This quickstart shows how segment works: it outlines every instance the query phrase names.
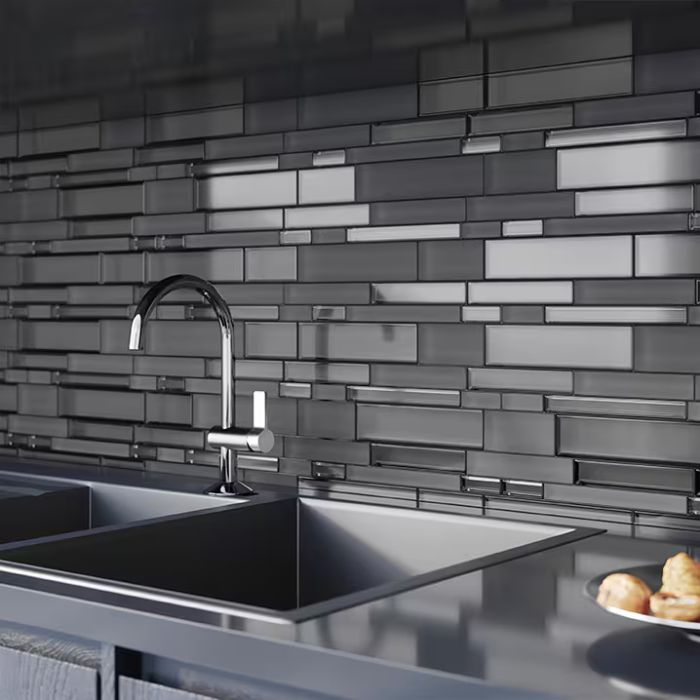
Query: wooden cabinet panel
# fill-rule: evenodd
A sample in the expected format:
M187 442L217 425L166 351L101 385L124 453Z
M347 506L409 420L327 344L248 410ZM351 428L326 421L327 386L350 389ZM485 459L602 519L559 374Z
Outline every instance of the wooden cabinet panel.
M119 680L119 696L120 700L213 700L213 696L206 696L177 689L172 688L122 676Z

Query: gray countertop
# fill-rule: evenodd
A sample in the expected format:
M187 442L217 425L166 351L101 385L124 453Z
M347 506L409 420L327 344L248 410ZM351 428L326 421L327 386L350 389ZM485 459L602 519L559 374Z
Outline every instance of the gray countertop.
M660 562L681 549L700 555L700 533L664 527L643 527L632 533L599 535L295 625L284 626L247 622L244 629L222 617L202 623L168 617L132 607L122 608L35 591L5 574L0 597L0 618L115 644L210 667L231 670L232 658L248 671L264 662L256 646L271 640L298 655L299 664L314 662L304 656L315 649L385 660L410 668L427 669L527 691L577 699L638 697L643 691L700 697L700 686L691 673L700 660L700 647L680 634L649 627L608 614L582 595L586 580L610 570ZM0 469L16 469L43 476L106 481L169 489L197 491L207 483L198 479L136 473L13 463L0 461ZM592 526L572 519L570 525ZM278 490L277 497L289 496L289 492Z

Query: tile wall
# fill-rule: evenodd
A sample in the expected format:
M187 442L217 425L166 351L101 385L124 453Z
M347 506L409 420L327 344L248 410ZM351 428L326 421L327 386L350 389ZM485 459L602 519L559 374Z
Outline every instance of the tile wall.
M560 520L570 514L631 525L646 517L688 526L699 509L697 470L700 464L700 324L696 279L700 274L700 125L700 48L664 52L630 20L572 24L573 15L559 15L560 27L413 48L301 71L323 70L325 88L294 97L257 100L244 77L147 90L124 102L97 96L7 110L0 115L0 454L123 468L216 476L217 453L204 450L204 431L219 421L219 331L211 312L194 293L171 295L148 328L145 353L127 352L128 317L148 284L173 273L192 273L216 283L235 317L237 421L250 424L252 390L265 389L277 440L272 455L240 457L247 479L300 486L302 493L443 510L535 513L541 519Z

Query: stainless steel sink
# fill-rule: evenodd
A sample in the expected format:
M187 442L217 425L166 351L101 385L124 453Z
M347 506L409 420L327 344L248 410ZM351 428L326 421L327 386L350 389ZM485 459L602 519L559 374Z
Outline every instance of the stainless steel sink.
M53 591L88 592L117 596L118 600L169 606L168 610L195 611L282 623L300 621L585 537L594 531L303 498L289 499L203 513L99 533L75 535L0 552L0 572L50 583Z

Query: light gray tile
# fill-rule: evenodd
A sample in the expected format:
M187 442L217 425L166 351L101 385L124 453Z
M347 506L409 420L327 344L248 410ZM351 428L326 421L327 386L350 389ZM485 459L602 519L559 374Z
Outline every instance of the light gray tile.
M501 149L501 136L495 135L497 136L483 136L469 137L463 140L462 145L462 154L473 154L499 152Z
M306 229L304 230L290 230L280 231L280 245L302 245L309 244L312 242L311 229Z
M690 376L666 374L647 374L639 372L630 373L612 372L575 372L575 390L577 394L619 397L626 397L660 399L693 399L693 382Z
M483 323L488 322L495 322L497 323L501 321L501 307L497 306L477 306L473 307L467 306L462 307L461 319L465 322L479 322Z
M621 399L594 397L564 396L547 396L547 411L559 413L572 413L633 416L656 418L676 418L685 419L686 415L685 403L680 401L667 401L632 399Z
M691 184L684 186L650 187L604 190L593 190L576 193L575 205L577 215L589 216L594 215L636 213L651 213L681 211L690 211L693 207L693 193Z
M156 394L150 393L146 395L146 422L151 423L191 425L193 417L192 412L192 400L190 396L173 394L172 393Z
M87 389L76 389L60 388L59 393L59 411L61 416L70 416L118 420L139 421L144 421L144 395L137 392L129 392L107 391Z
M316 437L332 439L353 439L355 435L355 408L353 403L325 401L301 401L298 408L299 430L299 435L306 437Z
M365 364L334 363L320 362L285 362L285 379L295 381L329 383L337 382L342 383L361 383L365 384L369 382L369 366Z
M355 201L355 167L342 167L340 168L325 168L321 170L305 170L299 171L299 204L313 204Z
M369 204L350 204L346 205L305 207L298 207L290 209L285 209L285 227L290 228L296 228L350 226L360 226L369 224Z
M281 382L279 390L281 397L294 398L311 399L311 384L305 383Z
M556 278L579 277L628 277L632 275L632 239L628 236L608 236L604 237L531 239L526 240L486 241L486 276L490 278Z
M698 179L700 175L700 142L690 141L662 141L647 143L640 143L558 150L558 188L607 187L663 184Z
M520 220L512 221L502 221L502 235L505 237L518 237L539 236L543 235L543 224L542 220Z
M695 350L700 339L700 328L696 327L661 326L657 327L635 327L634 334L634 370L650 371L691 372L700 372L700 358Z
M198 206L205 209L234 209L254 207L279 206L297 203L297 193L296 174L292 172L268 173L225 176L205 179L198 183Z
M529 393L503 393L501 397L501 402L503 410L524 411L529 411L542 412L544 409L544 398L542 395Z
M230 135L243 132L243 107L230 107L221 109L213 109L155 116L149 116L146 121L146 134L148 142L162 142Z
M624 307L604 306L600 307L586 306L571 306L569 307L547 307L545 311L545 318L547 322L556 323L608 323L663 324L676 323L685 324L687 320L687 311L685 307Z
M262 156L236 159L232 160L198 163L192 167L192 174L197 177L216 176L237 173L254 172L276 170L279 168L279 156Z
M473 116L470 121L471 133L476 134L484 134L552 129L571 126L573 122L573 108L569 105L557 106L513 111L493 112L484 112Z
M411 240L455 238L460 238L460 228L458 224L427 224L412 226L377 226L357 228L349 228L347 232L347 239L351 242L366 241Z
M437 408L425 408L381 405L367 405L359 404L357 408L357 439L463 447L480 447L482 443L482 414L478 411Z
M463 472L465 468L465 454L464 450L404 446L376 443L371 445L371 463L381 466L398 466Z
M417 253L415 244L400 242L389 243L313 246L301 248L297 251L299 268L298 280L308 282L321 282L415 280L417 268ZM312 303L365 303L369 301L368 291L360 296L324 298L314 297ZM289 298L290 303L306 303L297 296L294 302Z
M326 323L308 324L301 323L299 327L300 337L300 359L329 359L333 360L415 362L417 358L417 331L415 325L405 324L348 324Z
M309 128L410 118L416 116L416 85L399 85L399 86L302 97L299 101L299 126L303 129Z
M628 327L564 326L514 326L487 326L486 331L486 364L518 365L525 366L580 367L620 369L632 369L632 329Z
M466 388L466 371L463 367L435 366L416 366L385 364L373 364L372 369L372 383L378 385L418 388L457 389Z
M646 279L642 280L610 280L576 281L574 285L575 289L575 298L577 303L590 304L615 304L619 305L632 304L693 304L695 300L695 293L693 281L681 279ZM639 272L640 262L639 258L636 264Z
M284 280L295 280L297 276L297 269L296 248L277 249L273 248L265 249L248 248L245 252L245 276L247 281Z
M179 179L145 182L145 213L150 214L162 214L193 211L195 191L193 179Z
M660 235L637 236L635 253L636 271L637 276L656 276L694 274L700 272L700 240L694 235Z
M603 124L618 124L636 121L673 119L695 115L694 93L689 92L665 93L657 95L641 95L580 102L575 105L575 121L578 126L587 126Z
M297 354L297 326L293 323L246 323L245 344L245 351L246 357L257 358L266 357L295 358Z
M62 215L70 218L74 218L127 214L139 214L144 212L144 199L143 188L142 184L109 187L65 190L60 193L60 203Z
M681 119L663 121L647 122L583 128L556 130L548 132L546 142L546 147L565 147L603 143L626 142L654 140L683 137L686 135L686 121Z
M695 492L695 474L693 469L658 465L654 465L601 461L579 460L577 465L578 477L579 482L586 484L654 489L654 490Z
M279 229L283 227L283 209L262 209L260 210L228 211L212 213L207 215L207 228L211 231L244 230Z
M461 406L465 408L482 409L487 409L496 410L501 408L501 393L482 391L465 391L461 392Z
M556 158L554 153L546 150L498 153L485 156L484 182L486 194L502 194L532 192L548 192L556 189L556 179L555 174Z
M381 403L392 404L448 406L459 407L460 403L460 393L456 390L416 389L370 386L347 386L347 399L354 401L368 403Z
M158 253L153 253L148 256L148 268L147 281L154 282L173 274L193 274L212 281L238 281L243 279L243 253L240 249L220 250L215 251Z
M570 484L574 482L574 464L572 459L557 457L535 456L519 454L467 451L467 475L474 476L520 479Z
M554 416L527 412L505 411L486 411L484 415L484 448L490 451L531 454L555 455L555 421Z
M596 96L615 95L632 93L632 58L623 58L587 63L579 65L574 64L548 69L534 69L489 75L489 107L495 107L553 101L578 99Z
M484 361L484 328L479 325L439 324L424 324L419 327L419 359L421 363L444 365L482 365Z
M429 140L443 138L463 137L466 132L466 118L461 116L437 119L379 124L372 125L372 143L377 144Z
M419 87L419 111L421 115L464 111L483 108L483 79L480 77L442 80L421 83Z
M346 162L346 154L344 149L336 149L334 150L323 150L317 151L312 154L312 163L314 167L324 167L344 165Z
M363 321L384 323L405 322L413 323L428 322L437 322L454 323L460 320L459 307L454 305L450 306L426 303L421 305L401 304L377 304L370 306L348 306L346 317L348 321Z
M453 283L382 283L372 284L372 303L428 304L442 304L461 303L465 302L466 289L463 283L457 282Z
M468 299L470 304L497 304L501 303L514 304L561 303L571 303L573 299L573 286L571 282L566 281L556 282L468 282Z

